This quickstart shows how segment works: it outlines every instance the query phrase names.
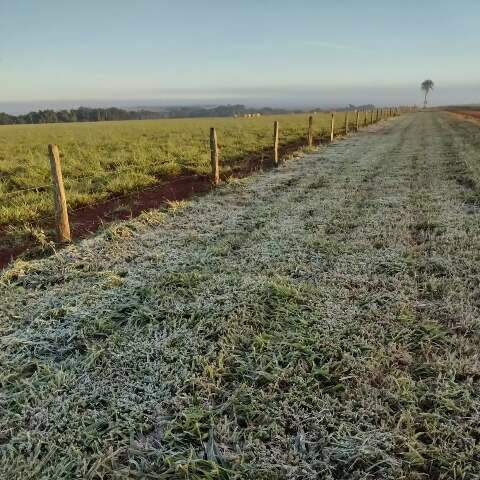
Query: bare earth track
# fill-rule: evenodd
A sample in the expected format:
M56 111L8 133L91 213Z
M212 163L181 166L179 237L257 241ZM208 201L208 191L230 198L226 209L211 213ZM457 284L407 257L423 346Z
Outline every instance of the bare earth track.
M27 263L18 262L2 274L0 286L0 383L0 478L106 478L397 479L478 479L480 475L480 364L479 360L480 284L480 128L445 113L421 113L394 119L272 171L230 183L167 212L145 215L62 251L50 259Z

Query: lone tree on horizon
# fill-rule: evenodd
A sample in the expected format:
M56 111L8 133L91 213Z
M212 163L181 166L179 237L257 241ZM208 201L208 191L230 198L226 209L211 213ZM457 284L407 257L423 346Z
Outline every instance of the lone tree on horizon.
M434 82L430 79L426 79L428 80L424 80L421 85L421 90L425 92L424 107L425 109L427 105L427 96L430 91L433 90L434 86Z

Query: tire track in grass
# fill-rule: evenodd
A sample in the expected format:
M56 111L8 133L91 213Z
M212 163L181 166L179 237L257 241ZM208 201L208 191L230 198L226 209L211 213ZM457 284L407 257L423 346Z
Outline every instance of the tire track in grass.
M411 245L409 254L410 274L414 283L414 295L402 319L408 327L402 340L406 343L413 359L408 373L413 382L414 401L402 414L399 424L403 427L401 447L412 475L417 472L431 478L473 478L479 471L472 434L471 415L476 416L471 399L473 391L471 387L456 379L454 372L469 357L477 363L462 347L464 339L456 335L451 323L456 321L455 309L466 300L452 298L450 292L454 283L461 288L456 277L462 267L458 257L460 245L453 243L452 239L460 240L465 234L464 225L458 221L464 211L458 203L458 184L451 181L451 171L444 166L457 156L449 139L451 133L437 117L429 115L424 117L419 133L421 149L418 154L411 157L410 229Z
M336 245L354 243L342 251L337 252L338 258L326 270L320 266L320 291L304 281L311 281L310 274L306 279L292 276L293 272L287 272L275 279L274 272L270 272L270 277L276 280L268 285L269 290L264 292L265 298L258 298L258 304L264 303L265 310L263 319L267 318L261 331L255 330L259 325L253 325L245 336L235 335L229 339L232 343L226 345L221 348L221 355L217 352L211 357L208 372L221 370L221 374L215 375L213 381L201 380L207 384L204 402L205 406L212 403L225 415L222 405L227 405L227 414L232 424L238 423L232 420L238 412L228 410L232 407L231 392L243 392L236 403L242 414L241 425L247 433L253 428L264 428L266 436L261 444L254 442L248 446L247 458L253 454L256 461L250 460L256 466L252 472L252 477L274 471L281 475L291 469L292 479L302 471L294 465L264 464L265 460L258 452L262 452L267 457L265 448L275 448L266 441L271 434L265 424L266 419L259 413L270 405L273 410L277 401L282 407L282 397L290 390L298 395L300 389L306 386L301 384L312 376L312 370L317 372L318 378L314 376L312 386L319 396L326 395L336 405L340 391L336 393L336 386L342 387L339 374L343 368L346 376L350 370L342 361L342 352L356 350L347 344L352 342L351 335L351 326L343 324L345 313L338 310L334 323L328 323L329 314L325 311L324 301L345 303L351 301L351 296L341 298L345 291L347 281L359 282L354 278L348 278L349 273L343 273L344 277L332 281L328 279L345 254L352 256L356 246L352 239L355 235L354 229L348 229L346 234L342 233ZM330 195L339 202L338 211L343 212L348 210L357 215L367 216L373 214L367 209L365 200L370 197L372 201L382 197L383 185L379 189L376 179L380 169L386 171L390 169L397 158L388 159L387 163L371 152L373 163L367 169L366 173L359 176L360 192L354 199L340 200L336 197L343 198L346 192L339 193L333 186ZM276 452L285 462L289 455L297 456L295 449L295 441L299 435L299 428L305 433L306 425L302 426L300 421L292 418L293 412L278 412L266 416L270 419L282 417L281 413L289 415L276 426L286 432L282 452ZM319 352L318 345L308 341L312 327L324 329L339 342L336 346L332 345L332 341L321 337L321 345L332 348L332 352ZM292 230L286 230L280 222L279 231L283 233L282 237L288 238L301 245L298 233L304 231L298 223ZM301 403L301 408L311 412L318 404L318 398L309 397L302 402L298 396L292 400ZM325 324L321 326L308 316L313 312L324 314ZM330 288L332 283L340 292L333 292L333 297L323 294L321 289ZM352 458L337 459L340 466L344 460L347 465L343 474L349 475L347 466L356 459L353 455ZM308 460L323 464L323 469L332 470L324 458L312 458ZM231 434L220 429L219 434L221 443L227 442ZM312 301L308 294L319 295L320 301ZM251 352L259 348L263 349L261 354L250 356ZM301 266L308 262L303 258L295 259ZM344 330L339 338L335 337L335 330ZM252 391L259 387L263 394L255 395ZM332 363L339 372L328 372ZM212 386L220 379L226 379L221 385ZM292 361L296 370L287 371ZM238 377L232 373L239 370L244 373ZM282 253L286 254L291 245L286 245ZM303 467L308 471L309 462L303 462ZM337 410L339 414L342 409L337 405L331 412ZM312 479L319 472L311 469ZM360 272L365 263L360 261L360 268L355 268ZM332 436L333 432L325 431L325 437ZM221 357L221 367L220 369L216 357ZM325 428L320 424L315 426L320 431ZM332 445L327 443L323 448L332 449ZM298 221L300 216L295 212L294 218ZM365 177L368 181L362 186L362 181ZM301 344L305 350L298 352ZM374 211L377 204L369 207ZM363 293L367 296L372 292L368 291ZM280 242L282 238L275 238L275 241ZM358 175L358 169L351 176ZM230 362L225 360L230 354ZM284 218L290 217L288 211ZM271 372L277 370L278 376ZM242 378L250 381L240 382ZM282 211L284 207L280 206L278 210ZM346 287L351 290L353 284ZM304 363L304 369L298 366ZM340 469L335 475L341 475ZM236 318L233 324L238 325ZM277 217L273 221L279 223ZM272 358L276 359L272 366ZM348 268L352 265L347 261ZM268 319L274 316L274 321ZM275 385L269 389L269 384ZM351 215L345 215L346 219ZM330 236L336 232L330 232ZM365 250L364 244L361 250ZM226 398L224 392L228 392ZM297 462L302 463L300 458ZM381 161L382 165L377 164Z

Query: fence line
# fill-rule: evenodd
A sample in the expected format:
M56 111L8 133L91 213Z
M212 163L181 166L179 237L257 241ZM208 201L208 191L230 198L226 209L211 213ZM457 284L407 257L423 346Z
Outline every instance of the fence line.
M20 193L48 188L53 188L55 209L55 224L58 242L63 243L71 241L70 225L69 224L67 202L59 152L56 145L48 145L52 183L47 185L24 188L8 192L0 196L0 198L12 196ZM387 109L363 110L364 117L363 122L364 127L378 122L386 118L397 116L404 112L416 112L416 107L396 107ZM211 176L212 185L217 185L220 181L220 159L217 134L216 130L213 126L210 130ZM280 161L279 148L280 129L278 120L273 123L273 165L278 166ZM313 116L309 115L308 119L307 140L307 146L312 148L314 139ZM330 142L334 141L336 135L335 128L335 112L331 112L331 116L329 138ZM344 127L337 134L343 134L348 135L350 126L348 109L345 113L345 120ZM360 131L360 111L355 110L354 131ZM93 175L71 177L65 180L74 181L100 177ZM114 171L101 176L100 178L107 177L111 174L115 174L119 171ZM133 167L122 170L123 172L137 170ZM85 206L71 211L77 211L91 207Z
M29 191L38 190L45 188L53 188L52 184L45 184L47 185L43 185L15 190L3 193L0 198L5 197L13 196L17 194Z
M279 123L278 121L274 121L274 125L273 144L273 159L275 166L278 166L279 160Z

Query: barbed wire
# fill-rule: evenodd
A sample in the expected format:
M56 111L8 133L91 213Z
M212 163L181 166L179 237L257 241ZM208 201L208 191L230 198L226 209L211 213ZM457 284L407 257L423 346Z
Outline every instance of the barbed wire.
M136 167L122 168L118 170L109 171L102 174L96 175L90 175L71 177L73 176L64 175L64 181L65 183L78 181L90 179L93 180L99 180L111 176L130 172L135 171L139 173L150 174L155 172L145 172L139 171L138 166ZM0 193L0 199L24 192L43 189L46 188L51 188L54 186L51 184L44 184L46 185L41 185L9 191L4 193Z
M0 198L5 197L12 196L16 194L34 190L38 190L46 188L51 188L54 186L51 184L47 184L45 185L41 185L32 187L24 188L6 192L2 194L1 194Z

